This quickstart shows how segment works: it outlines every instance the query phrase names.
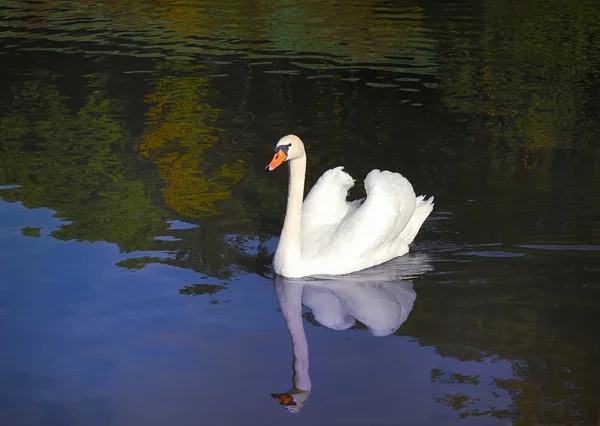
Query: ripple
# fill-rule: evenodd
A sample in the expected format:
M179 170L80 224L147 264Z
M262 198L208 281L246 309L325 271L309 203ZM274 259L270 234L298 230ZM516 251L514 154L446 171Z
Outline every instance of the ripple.
M1 25L0 38L15 40L14 50L81 52L91 55L126 55L140 58L198 60L204 55L226 55L254 61L251 65L267 65L263 71L272 74L299 74L310 68L338 70L348 67L394 73L416 71L421 75L434 75L437 69L435 54L438 42L433 31L425 24L429 19L422 7L397 5L380 9L375 4L372 12L364 5L330 5L315 15L315 10L303 3L287 5L302 16L303 28L298 28L298 19L283 13L265 16L246 13L243 2L234 2L223 7L207 1L190 4L178 3L177 8L178 20L166 19L175 12L173 5L167 3L151 8L133 7L127 2L117 5L107 5L103 1L89 7L69 2L69 6L41 10L32 4L8 0L4 5L5 16ZM301 70L275 70L267 68L282 58L301 61L296 64ZM370 15L358 18L347 10L359 10ZM369 26L358 31L347 30L362 25L364 20ZM236 24L223 26L222 22L230 21L234 16ZM205 13L207 5L211 10L210 16ZM42 29L36 24L40 21L44 22Z
M522 257L526 254L516 252L496 251L468 251L464 252L457 253L454 255L465 256L474 256L490 258L507 258Z
M518 245L518 247L522 248L538 250L557 251L600 251L600 245L588 245L584 244L580 245L572 245L550 244L525 244L523 245Z
M367 82L366 85L371 87L380 88L391 88L398 87L398 85L396 84L383 83Z

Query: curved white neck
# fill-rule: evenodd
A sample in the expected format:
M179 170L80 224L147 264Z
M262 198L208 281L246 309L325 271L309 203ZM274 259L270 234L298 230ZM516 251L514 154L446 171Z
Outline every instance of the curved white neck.
M274 262L279 264L280 270L289 270L290 268L299 267L301 260L301 234L302 212L306 166L306 157L304 154L302 157L289 161L289 172L288 195L287 208L283 226L277 250L275 254Z

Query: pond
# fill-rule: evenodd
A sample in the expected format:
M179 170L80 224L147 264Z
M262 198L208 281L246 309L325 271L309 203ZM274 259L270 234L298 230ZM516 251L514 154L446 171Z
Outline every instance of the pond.
M383 425L600 425L600 119L600 6L593 0L327 1L63 1L0 2L0 383L0 423L8 425ZM397 171L411 181L416 193L435 197L435 206L410 247L410 253L379 267L340 279L290 281L274 274L271 264L286 210L288 175L284 168L264 173L278 139L289 132L303 137L308 155L307 188L326 170L341 165L356 179L350 198L364 197L363 179L372 168Z

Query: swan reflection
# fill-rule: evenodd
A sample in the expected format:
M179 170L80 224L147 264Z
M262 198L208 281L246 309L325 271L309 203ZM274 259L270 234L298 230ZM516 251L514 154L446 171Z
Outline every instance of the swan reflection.
M302 304L311 309L316 320L324 326L336 330L344 330L353 326L357 320L364 324L373 336L386 336L395 332L407 319L417 296L410 279L433 269L427 255L406 255L376 267L343 276L326 276L295 279L275 276L275 288L279 303L291 337L293 353L293 387L286 392L270 394L276 399L290 412L299 413L310 394L311 384L309 373L308 343L303 326Z

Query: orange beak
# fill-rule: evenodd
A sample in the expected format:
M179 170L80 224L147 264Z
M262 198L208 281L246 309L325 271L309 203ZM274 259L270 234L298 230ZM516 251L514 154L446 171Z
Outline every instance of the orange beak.
M284 152L284 151L280 149L280 150L276 152L272 159L270 163L266 166L265 171L271 171L278 167L280 165L286 160L287 156Z
M294 401L292 396L288 394L271 394L272 397L278 400L280 404L285 406L296 405L295 401Z

